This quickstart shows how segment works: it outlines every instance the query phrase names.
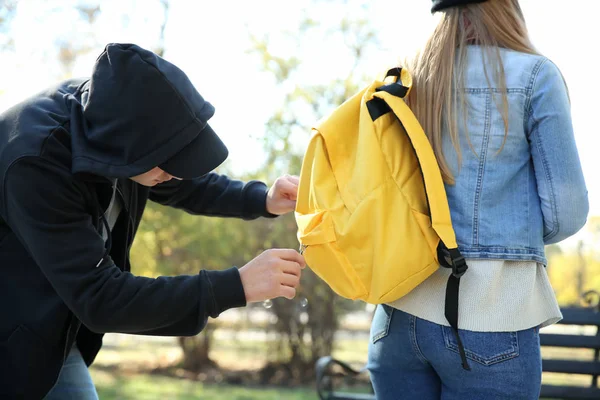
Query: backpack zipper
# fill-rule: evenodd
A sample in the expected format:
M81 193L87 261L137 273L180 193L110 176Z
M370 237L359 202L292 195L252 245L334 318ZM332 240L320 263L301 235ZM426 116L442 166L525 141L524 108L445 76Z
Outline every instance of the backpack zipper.
M299 250L300 255L303 255L304 252L307 247L307 245L303 244L301 244Z

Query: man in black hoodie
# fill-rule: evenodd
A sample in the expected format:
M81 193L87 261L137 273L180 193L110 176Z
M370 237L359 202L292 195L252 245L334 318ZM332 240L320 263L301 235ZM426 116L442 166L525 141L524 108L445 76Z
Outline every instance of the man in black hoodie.
M198 275L152 278L135 276L130 272L129 251L148 199L192 214L250 219L280 215L294 210L298 181L289 175L278 179L269 191L263 182L239 182L211 172L227 158L227 149L207 123L215 108L204 100L181 70L153 53L131 44L109 44L98 58L90 79L66 81L17 105L0 115L0 342L0 399L42 399L64 375L60 370L69 356L78 358L89 367L100 349L104 332L178 336L196 335L203 329L209 316L214 318L227 309L277 297L293 298L305 260L292 249L268 250L238 270L235 266L221 271L200 271ZM75 398L87 398L82 391Z

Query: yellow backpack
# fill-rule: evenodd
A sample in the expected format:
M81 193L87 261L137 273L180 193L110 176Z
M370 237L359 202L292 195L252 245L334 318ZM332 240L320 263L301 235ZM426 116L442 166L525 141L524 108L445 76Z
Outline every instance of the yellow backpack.
M431 146L417 119L403 99L411 88L412 79L405 69L398 68L388 71L383 81L375 81L346 101L313 128L313 135L303 159L296 210L296 219L301 250L309 267L340 296L373 304L392 302L407 294L441 266L454 269L448 284L446 299L446 316L456 333L458 317L458 286L467 266L457 247L441 173ZM463 367L469 368L463 356ZM385 83L390 76L393 82Z

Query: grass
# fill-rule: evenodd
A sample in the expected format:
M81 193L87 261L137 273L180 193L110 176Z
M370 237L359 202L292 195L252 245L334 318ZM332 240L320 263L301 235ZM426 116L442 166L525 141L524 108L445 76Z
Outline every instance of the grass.
M210 384L174 377L137 373L142 364L146 369L169 365L177 361L181 355L181 350L174 340L155 340L138 336L118 335L118 340L108 340L90 370L101 400L155 399L176 400L198 399L207 400L225 399L230 400L318 400L315 387L276 388L264 387L253 387L224 384ZM211 357L216 360L223 369L238 370L259 369L266 363L269 347L265 341L248 339L244 340L218 339L213 343ZM363 340L344 340L339 342L334 351L334 356L360 366L366 361L368 343Z
M104 372L92 370L92 375L96 385L100 400L153 400L157 399L172 400L219 400L223 399L232 400L317 400L317 396L314 390L305 388L281 389L252 388L228 385L211 385L174 378L145 375L135 375L116 378L107 376Z
M131 399L140 400L190 400L194 399L211 400L313 400L318 400L314 390L300 388L288 389L252 388L229 385L209 385L183 379L165 377L161 376L143 375L122 376L116 377L99 370L92 370L92 374L100 399L105 400L127 400Z
M126 335L108 341L98 356L91 372L101 400L154 399L195 399L268 400L272 399L285 400L317 400L315 387L278 388L268 387L251 387L239 385L207 383L174 377L144 374L139 372L172 365L181 357L181 351L175 340L154 340L150 338ZM248 337L244 338L216 338L211 351L212 359L217 360L221 368L230 371L260 369L268 360L270 346L266 341ZM359 369L366 363L368 340L352 338L337 341L333 354L337 358L353 364ZM591 378L587 376L543 373L543 382L547 384L586 386L590 384ZM584 360L593 358L593 352L582 350L543 348L544 358L559 358L566 357Z

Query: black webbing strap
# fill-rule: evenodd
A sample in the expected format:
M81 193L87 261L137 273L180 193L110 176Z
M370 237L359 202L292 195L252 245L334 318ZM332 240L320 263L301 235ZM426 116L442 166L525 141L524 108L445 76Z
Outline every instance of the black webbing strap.
M393 95L400 98L404 98L408 92L408 88L398 83L389 83L391 84L384 85L380 87L375 90L376 92L383 91L384 91Z
M441 267L452 268L452 273L448 280L446 289L445 306L445 316L451 327L456 338L463 368L469 371L471 370L467 360L464 348L458 330L458 309L459 295L460 279L468 268L465 260L458 249L448 249L441 241L438 250L438 257Z
M396 81L379 87L375 89L376 92L383 91L387 92L399 98L404 98L408 92L409 88L403 85L400 78L402 70L400 67L388 70L384 78L384 80L391 76L392 77L396 77ZM373 121L375 121L381 116L386 114L392 110L390 108L385 101L379 98L373 98L366 103L367 107Z

